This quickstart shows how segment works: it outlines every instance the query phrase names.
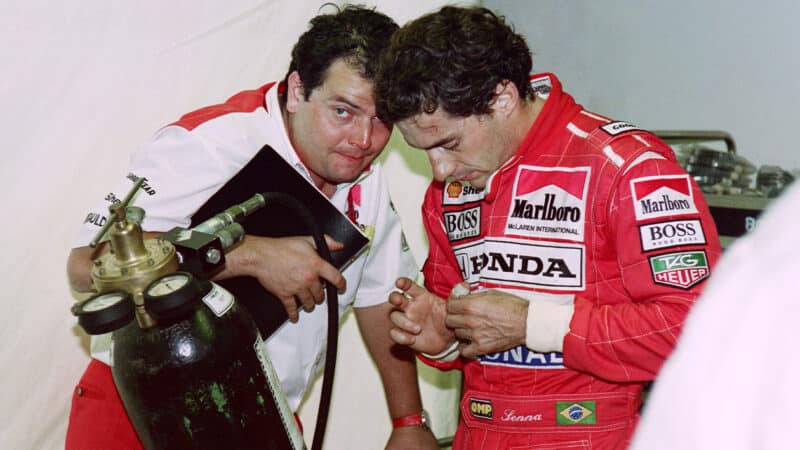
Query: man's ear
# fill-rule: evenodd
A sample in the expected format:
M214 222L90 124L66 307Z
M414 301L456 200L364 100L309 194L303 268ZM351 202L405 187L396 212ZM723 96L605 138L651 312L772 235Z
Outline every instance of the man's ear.
M493 111L506 116L513 112L519 102L519 92L515 84L508 80L503 80L496 85L494 92L494 96L490 102L490 105Z
M286 110L292 113L296 112L298 107L299 103L305 101L303 84L297 71L293 71L287 78L286 95Z

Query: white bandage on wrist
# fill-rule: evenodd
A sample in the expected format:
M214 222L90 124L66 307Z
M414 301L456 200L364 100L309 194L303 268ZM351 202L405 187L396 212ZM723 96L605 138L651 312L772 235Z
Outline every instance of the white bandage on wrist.
M533 299L529 301L526 325L526 345L529 349L539 352L562 352L564 338L569 331L569 326L574 310L574 303L564 304Z
M440 353L433 355L428 354L423 352L419 352L428 359L444 362L448 362L454 360L460 356L460 352L458 349L459 342L457 339L453 344Z

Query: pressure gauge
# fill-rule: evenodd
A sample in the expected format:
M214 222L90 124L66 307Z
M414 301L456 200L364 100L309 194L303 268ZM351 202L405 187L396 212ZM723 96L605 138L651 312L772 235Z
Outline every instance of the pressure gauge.
M144 291L145 308L158 321L178 319L193 310L199 300L210 291L211 286L209 282L197 279L189 272L177 272L160 277L150 283Z
M74 305L71 310L73 314L78 317L78 323L88 334L95 335L110 332L128 324L134 317L134 303L129 293L121 290L98 294Z

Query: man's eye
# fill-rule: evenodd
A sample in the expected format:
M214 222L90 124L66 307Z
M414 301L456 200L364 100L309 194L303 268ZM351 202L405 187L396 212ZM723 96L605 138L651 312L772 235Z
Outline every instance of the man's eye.
M349 111L348 111L344 108L337 107L334 111L335 111L336 116L340 117L341 118L345 118L349 116Z

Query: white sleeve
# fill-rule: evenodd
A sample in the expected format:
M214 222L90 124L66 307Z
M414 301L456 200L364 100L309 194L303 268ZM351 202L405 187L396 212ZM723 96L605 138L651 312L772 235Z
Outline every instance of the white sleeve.
M387 301L389 293L395 290L395 282L398 277L408 277L415 280L419 271L416 263L404 236L400 219L391 203L389 192L382 174L380 166L376 164L367 182L371 184L369 191L371 194L362 206L362 210L369 208L370 216L375 219L369 222L374 228L374 234L366 258L360 283L357 290L354 307L362 307L373 306Z
M142 226L146 231L167 231L176 226L188 226L192 215L218 190L245 165L248 159L242 155L234 155L203 139L200 134L175 126L169 126L160 130L150 142L146 144L132 156L129 170L125 177L97 204L86 215L74 246L86 246L108 219L110 205L124 199L137 177L145 177L145 182L134 198L131 204L145 209L145 216Z

